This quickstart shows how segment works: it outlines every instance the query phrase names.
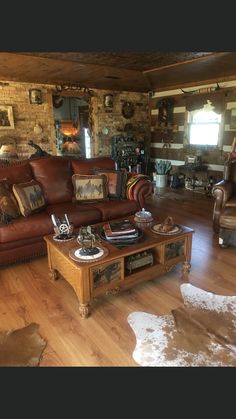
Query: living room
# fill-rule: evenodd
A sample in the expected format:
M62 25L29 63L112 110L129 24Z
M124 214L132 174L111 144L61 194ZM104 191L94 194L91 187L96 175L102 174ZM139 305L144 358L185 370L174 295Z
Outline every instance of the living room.
M40 366L137 366L132 356L135 347L135 336L126 319L132 312L141 311L159 316L168 314L182 304L180 284L187 283L212 293L228 296L236 295L234 276L235 266L235 249L233 245L223 248L219 246L219 236L212 225L215 197L179 186L171 197L170 179L173 174L185 170L189 157L200 157L202 165L207 165L207 176L217 182L223 178L224 165L233 149L233 143L236 136L235 114L236 102L234 68L224 76L214 72L204 80L201 72L198 79L166 82L164 77L162 88L145 89L140 85L140 79L132 82L132 90L118 89L117 81L111 78L112 84L107 88L99 88L94 87L91 80L81 93L81 81L60 83L44 83L31 75L31 82L23 80L19 71L19 80L12 80L9 63L9 80L6 74L0 71L0 105L9 118L9 125L1 125L1 146L14 145L14 157L7 155L6 147L1 159L1 179L10 176L22 178L22 183L30 180L28 165L43 183L43 175L37 161L41 159L39 154L33 158L34 151L28 144L31 139L35 148L50 155L41 157L43 162L46 157L61 157L56 134L53 97L82 97L88 102L89 116L86 126L90 132L92 159L110 158L112 154L112 137L134 137L139 150L143 147L145 159L140 174L149 179L140 179L139 203L120 215L125 217L136 213L144 207L161 223L169 216L173 218L174 223L194 230L191 253L191 269L187 274L182 272L182 265L171 266L162 274L117 293L110 289L100 295L95 295L92 301L92 314L85 319L80 316L75 288L60 275L59 280L50 282L48 272L48 259L46 254L19 261L15 260L3 266L0 273L1 317L2 330L22 328L32 323L39 324L40 334L47 343L40 360ZM189 143L186 115L197 101L200 110L208 99L214 107L219 105L225 118L221 121L220 146L202 145L194 146ZM154 165L159 160L167 160L171 162L168 187L152 193ZM189 68L189 73L196 77L193 66L203 64L210 58L216 60L223 57L226 63L228 54L196 57L176 64L176 74L183 73L183 68ZM161 120L160 115L165 108L166 98L172 99L171 106L167 108L168 120ZM86 155L76 154L71 157L75 166L81 160L87 160ZM62 185L65 172L58 166L55 171ZM23 58L16 54L4 53L10 61ZM157 73L149 71L149 81L161 74L161 69ZM130 168L126 161L129 177L136 169L136 163ZM31 97L32 91L37 91L40 95L36 101ZM96 223L91 211L89 224ZM6 240L3 249L6 253L9 248ZM132 70L125 69L131 80ZM105 204L100 204L105 218ZM38 56L32 54L31 60L37 60ZM113 102L106 103L107 94ZM47 63L55 59L44 57ZM109 210L115 215L115 208ZM18 238L19 250L20 254L20 238ZM204 103L199 105L200 98ZM165 68L164 74L170 70ZM16 168L10 173L11 167Z

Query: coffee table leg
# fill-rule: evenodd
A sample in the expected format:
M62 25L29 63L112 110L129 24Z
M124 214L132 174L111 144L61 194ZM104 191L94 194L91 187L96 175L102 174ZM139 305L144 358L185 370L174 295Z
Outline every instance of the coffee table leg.
M183 269L183 274L188 274L190 271L191 266L190 262L186 261L184 263L183 261L183 266L182 271Z
M52 281L56 281L54 280L58 279L58 271L54 269L50 268L49 269L49 276Z
M79 306L79 312L81 317L83 318L87 318L89 316L90 312L90 307L88 303L86 304L84 304L80 303Z

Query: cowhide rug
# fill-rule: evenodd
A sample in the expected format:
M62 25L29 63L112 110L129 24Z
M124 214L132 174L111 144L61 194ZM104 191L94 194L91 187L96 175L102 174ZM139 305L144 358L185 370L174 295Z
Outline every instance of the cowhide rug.
M0 366L38 366L40 362L41 355L46 346L46 341L38 334L39 325L35 323L31 323L25 327L16 330L4 332L0 332Z
M170 314L159 316L142 312L133 312L128 317L128 321L136 336L137 343L133 355L134 360L141 366L175 366L180 367L193 366L236 366L236 296L223 296L214 294L200 289L190 284L185 283L180 286L184 305L178 309L172 310Z

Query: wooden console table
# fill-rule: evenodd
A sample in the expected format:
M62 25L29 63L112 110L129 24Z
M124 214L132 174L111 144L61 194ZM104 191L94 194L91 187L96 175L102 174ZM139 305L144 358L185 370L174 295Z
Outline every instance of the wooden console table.
M114 294L125 289L131 288L137 284L147 280L154 279L174 268L177 264L182 263L183 267L183 273L188 274L190 267L193 229L181 225L181 231L173 235L162 235L154 233L149 227L143 230L143 235L139 242L120 248L104 240L96 245L106 247L110 253L102 259L91 262L77 262L71 259L69 255L69 251L74 248L79 246L76 239L66 242L58 242L53 240L53 235L49 235L44 237L47 244L49 271L51 279L58 279L58 272L72 286L79 300L79 309L80 315L84 318L88 317L90 312L92 299L98 295L111 293ZM146 260L152 262L143 266L144 260L140 263L137 263L138 268L130 270L130 264L131 256L137 257L144 253L152 256ZM99 229L105 222L95 225ZM128 217L133 222L133 216ZM152 224L158 224L157 220Z

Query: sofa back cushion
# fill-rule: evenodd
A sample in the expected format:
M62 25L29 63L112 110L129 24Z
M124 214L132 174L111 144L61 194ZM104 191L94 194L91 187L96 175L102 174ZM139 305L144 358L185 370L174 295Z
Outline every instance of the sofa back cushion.
M72 160L72 167L73 173L78 174L83 174L85 175L90 174L94 174L94 169L96 168L109 169L115 169L115 161L113 160L109 157L96 157L98 158L80 159L76 159Z
M45 208L45 200L43 195L43 191L40 185L34 179L29 182L17 184L13 184L13 192L19 206L21 214L26 217L39 211Z
M108 195L110 199L125 199L126 197L126 192L127 174L126 169L122 170L102 169L95 169L94 172L96 174L103 174L107 176L108 184Z
M30 161L30 165L32 169L34 178L42 187L44 196L47 204L53 204L67 202L72 200L73 192L72 178L71 160L64 157L56 156L51 156Z
M7 223L13 219L17 218L21 215L20 212L17 202L11 190L11 186L10 182L6 179L2 179L4 180L0 180L0 218L1 222L6 223Z
M95 202L101 201L108 200L108 190L107 177L104 175L86 175L74 174L72 177L72 183L73 181L75 199L76 201L85 202Z
M26 182L30 181L33 177L33 174L28 160L26 161L25 161L3 165L2 166L0 162L0 180L6 178L13 183L19 183Z

